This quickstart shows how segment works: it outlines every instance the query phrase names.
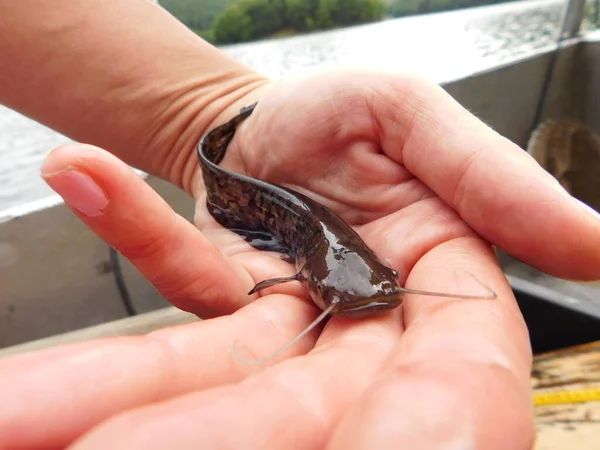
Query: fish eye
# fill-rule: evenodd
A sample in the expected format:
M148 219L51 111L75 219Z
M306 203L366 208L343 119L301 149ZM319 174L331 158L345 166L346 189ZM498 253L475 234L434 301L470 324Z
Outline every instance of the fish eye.
M396 277L400 276L399 275L397 271L393 269L392 270L392 274Z

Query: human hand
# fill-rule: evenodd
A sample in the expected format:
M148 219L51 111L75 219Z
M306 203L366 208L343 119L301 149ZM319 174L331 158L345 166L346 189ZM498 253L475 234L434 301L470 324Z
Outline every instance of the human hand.
M430 298L408 295L402 307L384 317L355 321L333 317L320 333L318 329L267 368L237 364L228 351L239 340L257 357L268 353L294 337L317 313L298 283L281 284L250 298L245 294L258 280L292 273L291 267L273 255L253 250L229 232L215 225L204 209L202 184L198 169L191 187L198 202L196 222L202 233L176 215L145 183L113 156L96 149L76 145L52 152L43 169L46 178L88 226L132 261L173 304L202 315L235 314L154 332L144 337L125 337L71 345L0 361L0 436L9 436L3 448L60 447L83 435L73 448L120 446L124 448L186 448L190 447L271 448L532 448L533 428L529 374L531 358L527 332L513 296L486 239L535 266L559 276L586 279L597 278L600 271L598 240L600 222L578 206L528 155L484 126L436 87L408 77L362 74L330 75L275 85L233 106L230 113L258 99L260 104L239 130L222 165L261 178L305 191L341 214L377 253L391 262L408 288L471 293L480 286L460 273L470 272L498 292L497 301ZM81 179L67 168L88 175L102 191L82 190Z

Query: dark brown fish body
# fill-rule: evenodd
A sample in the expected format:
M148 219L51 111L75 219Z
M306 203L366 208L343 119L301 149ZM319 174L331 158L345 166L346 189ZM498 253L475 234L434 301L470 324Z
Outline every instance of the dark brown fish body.
M240 114L228 122L210 131L198 144L198 153L207 191L207 208L218 223L242 236L257 249L278 251L294 262L298 272L295 276L261 282L250 293L281 282L296 280L306 282L313 301L323 310L336 303L330 314L359 318L378 314L394 308L401 304L404 289L398 286L398 273L384 263L367 246L353 229L332 211L301 193L218 167L239 123L252 113L255 105L241 109Z
M309 332L330 314L355 318L362 318L381 314L397 307L402 303L404 293L463 298L496 298L496 294L488 288L491 293L488 297L420 291L399 287L397 272L381 261L350 226L332 211L301 193L225 169L218 165L222 159L239 123L253 112L255 104L241 110L239 115L205 135L198 145L198 154L207 191L207 209L218 223L241 236L255 248L280 252L296 266L297 272L294 276L269 279L258 283L249 294L277 284L297 280L307 284L313 302L323 310L319 316L291 341L266 357L251 360L241 357L233 350L232 355L239 361L246 363L260 363L269 361L286 350Z

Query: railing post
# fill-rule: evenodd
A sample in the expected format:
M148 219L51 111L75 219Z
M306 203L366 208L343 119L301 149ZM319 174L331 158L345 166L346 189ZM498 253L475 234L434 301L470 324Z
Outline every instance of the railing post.
M567 4L564 18L561 32L559 40L562 40L572 38L579 34L583 18L585 8L586 0L567 0Z

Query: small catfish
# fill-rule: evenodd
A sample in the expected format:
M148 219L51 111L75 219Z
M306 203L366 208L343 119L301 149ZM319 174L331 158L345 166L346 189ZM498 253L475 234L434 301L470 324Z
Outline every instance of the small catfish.
M259 282L249 293L250 295L277 284L293 281L305 282L312 300L323 311L308 327L292 340L268 356L250 361L237 356L238 361L260 363L273 359L296 343L329 315L359 319L379 315L398 307L406 293L468 299L496 299L496 293L481 283L490 293L485 296L441 293L409 289L399 286L398 273L376 255L347 223L327 207L296 191L228 170L219 166L239 124L253 112L257 103L241 109L240 113L229 121L209 131L200 141L197 149L207 193L207 208L212 217L222 226L236 233L257 249L279 252L286 261L293 263L297 271L295 275L270 279Z

